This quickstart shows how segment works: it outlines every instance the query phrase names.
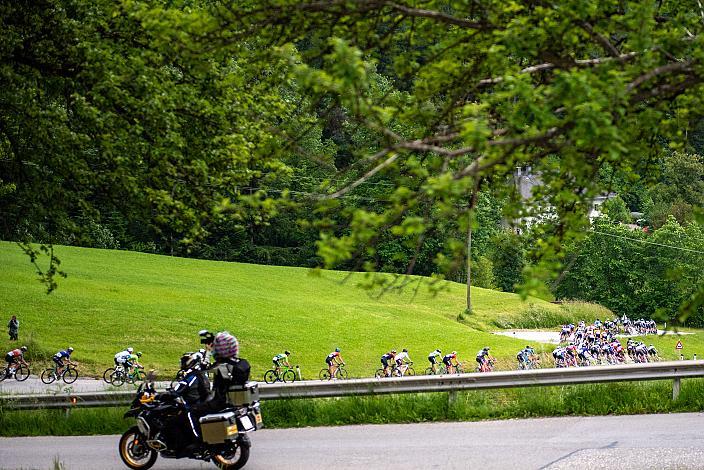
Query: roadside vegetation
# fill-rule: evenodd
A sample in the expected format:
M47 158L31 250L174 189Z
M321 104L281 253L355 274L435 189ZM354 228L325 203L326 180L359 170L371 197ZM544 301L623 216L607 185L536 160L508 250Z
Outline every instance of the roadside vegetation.
M442 421L464 421L561 416L590 416L595 415L688 412L697 412L704 409L704 379L687 379L682 381L681 393L676 401L671 400L672 386L670 381L622 383L509 389L459 392L454 404L448 403L448 393L404 394L386 396L280 400L263 402L262 409L266 428L368 424L407 423ZM52 410L13 412L0 410L0 436L71 435L121 434L131 423L121 417L127 408L74 409L68 415L62 410Z

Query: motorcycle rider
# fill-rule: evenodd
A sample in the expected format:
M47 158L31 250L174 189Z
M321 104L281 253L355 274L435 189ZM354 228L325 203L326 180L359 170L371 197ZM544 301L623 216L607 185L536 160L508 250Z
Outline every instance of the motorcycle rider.
M180 443L176 446L181 450L180 454L187 456L200 446L200 436L197 417L191 409L198 404L203 402L208 398L210 391L210 383L206 374L203 370L202 357L199 353L193 353L185 363L186 369L185 375L175 386L171 392L173 397L182 399L183 412L177 416L175 429L180 430L186 428L190 431L171 436L174 441Z

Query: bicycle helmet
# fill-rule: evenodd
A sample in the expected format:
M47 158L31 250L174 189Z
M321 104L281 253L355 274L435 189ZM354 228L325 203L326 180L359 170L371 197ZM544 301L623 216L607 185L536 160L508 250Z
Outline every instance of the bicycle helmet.
M395 349L391 351L392 354L396 354L397 352Z
M437 351L436 352L439 354L443 353L442 352L439 348L435 350Z
M142 352L138 352L136 353L137 357L141 357L142 356Z
M488 347L484 347L483 349L484 351L488 351L491 349Z
M74 348L70 347L69 348L68 346L67 351L70 353L74 351Z
M133 349L132 347L128 347L127 350L127 352L131 354L132 352L133 354Z
M19 349L24 352L27 351L28 348L25 346L23 346Z
M335 350L335 352L340 352L340 348L338 347L336 347Z
M404 353L408 353L408 349L404 348L403 351Z
M457 352L455 351L452 352L453 355L457 355Z
M287 350L283 353L288 356L291 354L288 350Z
M239 343L235 336L226 331L218 333L214 338L213 343L215 356L220 359L227 359L237 357L239 350Z

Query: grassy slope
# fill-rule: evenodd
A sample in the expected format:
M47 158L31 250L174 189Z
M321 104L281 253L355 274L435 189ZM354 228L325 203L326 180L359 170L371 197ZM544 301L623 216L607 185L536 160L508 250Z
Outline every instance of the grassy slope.
M69 275L55 292L47 296L35 276L26 256L12 243L0 242L0 320L4 322L14 313L21 320L20 337L26 342L30 334L33 349L49 353L70 345L76 348L75 358L87 369L96 372L109 365L115 352L129 345L145 353L143 363L166 373L173 372L182 351L197 349L197 331L202 328L231 331L240 338L242 355L252 362L255 378L270 366L271 355L286 349L293 351L292 362L300 365L306 378L316 377L326 354L336 346L340 346L353 376L368 376L378 367L380 353L392 348L408 347L413 358L425 368L425 355L437 346L445 351L458 350L461 359L472 360L475 351L488 344L497 356L506 358L506 366L524 342L490 334L459 323L455 319L464 306L464 285L447 282L447 289L433 297L421 287L415 298L411 291L402 294L388 293L378 299L356 285L354 276L343 283L347 273L328 271L313 277L307 269L206 261L119 251L55 247L63 268ZM489 328L495 318L504 322L537 312L560 312L557 306L535 299L523 303L516 295L475 288L473 292L475 312L469 324ZM7 337L3 335L0 347L9 348Z

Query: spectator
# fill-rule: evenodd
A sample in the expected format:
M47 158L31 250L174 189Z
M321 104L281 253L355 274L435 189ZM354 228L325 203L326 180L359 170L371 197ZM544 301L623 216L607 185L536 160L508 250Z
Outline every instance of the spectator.
M15 315L13 315L8 323L8 332L10 340L18 340L19 321L17 319Z

